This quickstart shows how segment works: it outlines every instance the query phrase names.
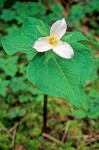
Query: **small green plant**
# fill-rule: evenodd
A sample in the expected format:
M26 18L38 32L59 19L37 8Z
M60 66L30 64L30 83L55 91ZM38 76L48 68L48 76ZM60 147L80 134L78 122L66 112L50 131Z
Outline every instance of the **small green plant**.
M57 96L67 99L71 102L76 106L78 107L82 106L80 101L84 86L89 77L90 73L90 68L92 61L91 54L89 50L84 45L80 44L80 41L83 40L87 41L87 39L84 35L79 32L75 32L71 33L67 32L66 35L63 36L62 40L65 42L69 43L74 51L74 57L71 59L66 59L62 58L54 53L54 52L50 51L43 53L37 53L37 51L33 48L32 47L36 40L42 36L49 35L48 30L44 23L41 21L37 19L28 18L25 22L21 28L14 36L12 35L8 37L3 39L2 43L5 50L9 55L11 55L17 52L21 52L29 54L36 55L35 56L29 64L27 68L27 76L30 81L39 89L43 92L48 95Z
M14 35L9 36L4 38L2 42L4 50L8 53L6 54L12 55L18 52L22 52L28 54L30 54L34 56L32 60L27 67L27 77L40 91L46 95L55 96L63 98L69 101L77 107L81 109L82 107L82 102L83 90L85 86L86 82L89 78L90 72L91 70L92 58L91 54L89 50L84 43L90 43L87 39L82 33L78 32L67 32L64 36L66 25L65 20L63 19L53 24L49 34L49 29L41 20L33 18L28 18L24 23L19 31ZM39 46L39 45L44 43L45 44L47 38L43 38L45 41L44 41L40 38L46 36L49 38L49 43L45 45L45 48L43 45ZM46 113L47 97L48 96L45 96L44 107L44 114L47 114ZM51 50L46 52L46 46L48 50L48 45L50 50L53 46L53 51ZM46 119L46 115L44 117L44 124L46 124ZM61 42L58 38L59 35L60 39L62 37ZM59 26L60 23L60 28ZM61 37L60 35L61 32ZM24 87L23 85L22 88Z

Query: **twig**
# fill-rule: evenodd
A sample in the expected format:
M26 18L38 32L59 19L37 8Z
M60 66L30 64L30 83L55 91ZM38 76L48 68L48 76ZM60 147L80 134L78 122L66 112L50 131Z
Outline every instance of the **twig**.
M14 130L25 121L25 119L32 113L29 113L23 117L19 122L15 122L14 126L7 131L7 134L9 134L13 133Z
M13 133L15 129L16 129L19 124L19 122L15 122L14 126L10 129L9 128L8 134L9 134Z
M65 131L64 133L61 141L62 141L63 144L65 140L67 135L70 123L70 119L66 124Z
M43 132L42 136L48 139L53 142L63 145L61 142L62 141L60 141L48 134L44 133Z
M12 144L13 150L15 148L15 144L16 132L17 128L19 124L19 122L15 122L14 126L8 131L8 134L12 134Z
M7 131L8 136L9 135L12 135L12 144L14 150L15 146L16 133L18 126L19 126L24 122L27 117L28 116L32 113L30 113L28 114L22 118L19 122L15 122L14 126Z
M15 148L15 144L16 134L17 126L16 128L13 132L12 139L12 147Z

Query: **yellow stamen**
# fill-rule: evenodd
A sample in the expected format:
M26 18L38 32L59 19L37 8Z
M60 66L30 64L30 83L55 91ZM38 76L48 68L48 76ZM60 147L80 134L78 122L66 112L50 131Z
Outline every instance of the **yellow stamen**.
M53 36L54 37L50 37L49 42L52 46L55 46L58 42L59 41L58 38Z

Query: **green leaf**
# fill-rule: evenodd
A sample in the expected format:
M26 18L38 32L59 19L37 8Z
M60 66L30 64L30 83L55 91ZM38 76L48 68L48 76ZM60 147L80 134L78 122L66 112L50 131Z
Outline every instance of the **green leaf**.
M26 109L23 108L22 110L22 107L18 113L18 116L21 117L25 115L26 115Z
M10 85L9 85L13 92L15 93L19 91L26 91L28 89L28 85L26 83L25 79L22 77L15 77L13 78L12 79Z
M36 25L40 26L44 28L44 27L46 28L44 23L41 20L37 19L28 17L30 18L26 19L26 20L18 32L14 35L9 36L4 38L2 41L2 43L3 47L7 54L12 55L16 53L16 52L31 53L35 52L35 51L32 47L35 41L40 37L42 36L40 34L36 27Z
M3 80L1 77L0 80L0 95L4 97L6 96L7 92L7 86L9 85L9 81L7 80Z
M89 79L91 71L92 65L92 55L90 51L83 45L78 43L73 43L69 44L71 45L74 51L74 57L73 57L76 62L78 65L80 69L80 77L81 75L80 80L81 80L80 87L82 85L84 87L86 83L87 80Z
M2 0L0 3L0 9L2 9L6 1L7 0Z
M76 42L80 40L87 40L87 39L81 32L75 31L73 32L66 32L65 36L62 37L62 40L67 42L70 43ZM67 39L67 37L68 37L68 38Z
M47 28L43 28L39 26L36 25L37 30L39 31L42 36L48 36L49 34L49 30Z
M86 47L90 47L96 50L98 50L99 49L99 45L94 42L87 40L79 40L81 41L77 41L80 43L86 46Z
M18 117L21 117L25 115L26 113L26 109L24 108L22 108L18 106L16 107L15 107L11 110L8 112L8 117L11 119Z
M16 1L12 7L12 9L14 9L16 13L16 15L15 19L19 24L24 22L25 19L30 16L30 17L39 18L43 18L44 15L45 17L47 7L43 4L40 2L30 2L32 1L27 2L23 1L25 2Z
M12 77L15 76L16 73L18 69L17 65L16 65L18 60L18 56L12 56L14 57L11 56L7 58L6 59L2 57L0 57L0 63L1 65L2 63L1 68L5 73L5 75L8 75Z
M92 114L88 114L88 117L91 119L95 119L99 118L99 111L97 111L97 112Z
M92 70L90 78L91 82L93 82L99 78L98 70L99 66L99 58L94 58L93 61L92 68L93 72Z
M34 58L30 63L27 69L27 74L28 78L33 84L37 86L37 88L41 90L44 93L48 95L61 97L64 98L70 99L74 104L78 106L81 105L78 103L80 103L77 97L80 96L79 88L80 77L79 68L75 62L74 60L69 60L63 59L57 56L52 58L46 63L44 63L45 58L43 54L39 54L34 57ZM71 79L74 78L74 81ZM75 68L77 69L75 72ZM72 69L72 73L71 71Z
M55 54L45 63L45 55L43 54L38 53L33 59L28 66L27 71L27 75L29 80L39 89L44 93L48 95L55 96L67 99L76 106L79 107L81 107L81 100L84 87L87 80L89 76L90 72L91 59L91 55L89 51L83 45L76 43L75 45L75 43L71 45L73 47L75 55L74 54L74 58L67 60L68 59L64 59Z
M85 93L83 100L82 101L82 109L87 112L88 112L89 109L88 98Z
M46 52L45 53L45 64L53 55L53 51L48 51Z
M74 110L71 114L73 116L79 119L82 119L86 117L86 113L84 111L78 109Z
M9 10L10 9L6 10L7 9L3 10L2 9L2 13L0 17L0 18L4 20L5 22L14 20L16 16L16 15L15 11Z

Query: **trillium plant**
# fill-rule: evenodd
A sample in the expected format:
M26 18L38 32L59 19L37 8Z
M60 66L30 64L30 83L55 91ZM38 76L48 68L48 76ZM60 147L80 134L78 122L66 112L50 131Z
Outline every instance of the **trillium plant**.
M74 105L80 109L82 109L83 93L86 83L89 78L91 69L92 60L92 56L88 47L86 47L92 43L82 34L83 33L77 31L73 32L67 32L67 26L66 22L64 18L60 20L59 20L52 24L51 29L47 24L45 25L41 20L37 19L28 17L25 21L22 26L19 30L15 35L10 35L2 40L2 43L3 47L7 54L12 55L18 52L22 52L28 54L32 54L33 58L29 63L26 69L27 79L34 85L44 94L45 94L44 99L44 132L46 132L47 106L47 95L59 97L70 102Z

